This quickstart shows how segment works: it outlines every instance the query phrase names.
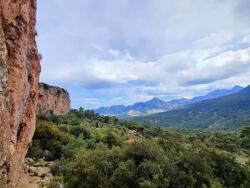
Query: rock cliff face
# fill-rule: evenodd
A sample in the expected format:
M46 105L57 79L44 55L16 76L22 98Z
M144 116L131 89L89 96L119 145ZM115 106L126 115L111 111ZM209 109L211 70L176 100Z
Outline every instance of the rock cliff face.
M48 113L52 113L57 115L64 114L70 111L70 99L69 95L67 91L61 88L53 86L50 86L46 84L42 83L40 83L39 86L39 93L38 98L37 113L39 114Z
M29 145L31 141L35 128L36 108L38 88L38 84L40 69L39 57L35 39L36 33L35 29L36 15L36 0L0 0L0 187L15 187L19 174L21 168Z

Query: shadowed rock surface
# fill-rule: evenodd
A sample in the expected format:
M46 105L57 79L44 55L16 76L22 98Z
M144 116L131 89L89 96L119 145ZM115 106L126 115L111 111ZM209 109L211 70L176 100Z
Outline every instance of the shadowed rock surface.
M32 139L33 134L35 130L36 107L38 92L38 84L40 69L40 60L35 39L36 33L35 29L36 17L36 0L0 0L0 183L1 187L15 187L28 147Z
M70 98L68 92L62 88L48 85L49 84L41 83L39 85L39 94L38 99L37 112L38 114L51 113L57 115L65 114L69 112L70 110Z

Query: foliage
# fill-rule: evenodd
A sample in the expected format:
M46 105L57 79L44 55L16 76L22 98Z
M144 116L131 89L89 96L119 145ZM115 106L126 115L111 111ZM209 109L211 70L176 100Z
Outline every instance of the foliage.
M28 156L33 157L38 157L34 155L41 150L45 152L47 158L50 159L59 159L62 155L62 146L68 144L71 139L71 135L68 134L61 131L50 123L42 123L37 126L35 135L34 136L34 144L35 148L31 148L30 152L29 152Z
M129 121L119 120L114 117L101 116L90 111L79 110L72 110L69 114L62 116L55 116L51 115L39 117L37 124L37 129L34 138L33 145L29 151L29 155L34 158L44 157L44 153L49 152L50 156L44 159L49 160L58 159L52 168L52 172L56 178L51 182L50 187L56 186L62 182L66 188L80 187L79 188L105 187L124 188L134 187L181 188L229 188L233 187L246 188L250 186L250 178L249 151L250 127L245 127L239 132L212 131L204 130L182 129L168 129L154 128ZM125 141L131 137L136 141L130 144ZM247 159L246 162L239 162L238 157L243 157ZM128 130L134 130L136 133L130 134Z
M241 132L241 135L240 136L242 141L241 142L242 147L246 149L250 150L250 127L244 127Z
M145 122L153 126L169 127L180 128L204 128L226 130L236 130L250 123L250 87L247 87L238 93L214 99L208 100L203 101L189 106L183 107L182 109L160 113L141 117L140 116L133 119L139 122Z

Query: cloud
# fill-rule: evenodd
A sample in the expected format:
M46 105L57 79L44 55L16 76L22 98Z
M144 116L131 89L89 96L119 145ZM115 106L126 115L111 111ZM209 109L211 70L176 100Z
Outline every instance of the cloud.
M248 35L240 41L244 44L250 44L250 34Z
M250 21L250 11L249 13L250 5L250 1L248 0L238 0L236 5L235 12L238 17L239 15L239 19L243 22L249 23Z
M91 105L95 105L100 104L100 100L96 98L87 98L83 99L79 99L76 101L82 102L80 103Z
M244 72L248 72L250 67L250 47L241 49L224 51L225 46L218 46L212 49L207 49L197 48L196 42L194 48L186 51L182 51L177 53L165 55L156 61L149 62L145 61L139 61L129 55L127 59L128 54L122 54L122 52L116 51L116 60L90 59L80 58L75 63L73 67L71 63L67 63L59 67L55 67L56 70L50 71L52 72L47 71L46 78L58 80L56 81L63 82L74 83L89 88L109 88L116 85L132 83L136 85L141 84L143 85L150 82L168 83L170 78L179 85L194 85L213 82L220 79L224 79ZM58 72L55 76L54 71ZM218 54L211 56L211 54ZM197 41L200 43L201 40Z
M234 84L247 85L250 66L250 43L249 36L250 30L249 21L248 0L224 0L220 1L214 0L203 1L191 0L176 1L172 0L140 0L136 1L128 0L109 0L105 1L89 0L75 0L74 2L58 0L52 0L48 3L43 1L38 1L38 43L40 51L43 55L41 80L48 83L58 84L65 87L69 85L84 89L81 94L87 98L95 97L100 103L84 103L89 107L97 106L103 104L126 104L141 100L145 100L157 95L165 99L194 96L218 88L230 87ZM75 107L79 101L74 97ZM70 93L75 97L76 89Z

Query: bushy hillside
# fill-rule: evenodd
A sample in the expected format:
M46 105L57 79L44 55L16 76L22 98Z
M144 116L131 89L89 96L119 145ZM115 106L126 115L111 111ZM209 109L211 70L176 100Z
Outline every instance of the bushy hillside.
M121 121L114 117L101 116L91 111L85 111L82 109L72 111L66 115L61 116L47 115L39 116L37 123L37 128L34 136L33 145L30 149L28 156L36 160L41 160L52 161L51 169L55 179L50 183L49 188L55 188L59 186L67 188L90 188L94 187L111 188L121 188L128 187L141 188L148 187L171 188L202 188L209 187L213 188L232 187L246 188L250 186L249 144L250 130L248 126L240 132L217 132L193 130L166 130L158 128L152 128L129 121Z
M183 127L194 128L203 128L226 129L237 129L243 126L250 124L250 85L248 87L242 90L238 93L231 95L214 99L204 101L182 109L178 110L151 115L148 116L135 118L136 121L141 122L146 122L154 126L169 127L174 127L179 128Z

